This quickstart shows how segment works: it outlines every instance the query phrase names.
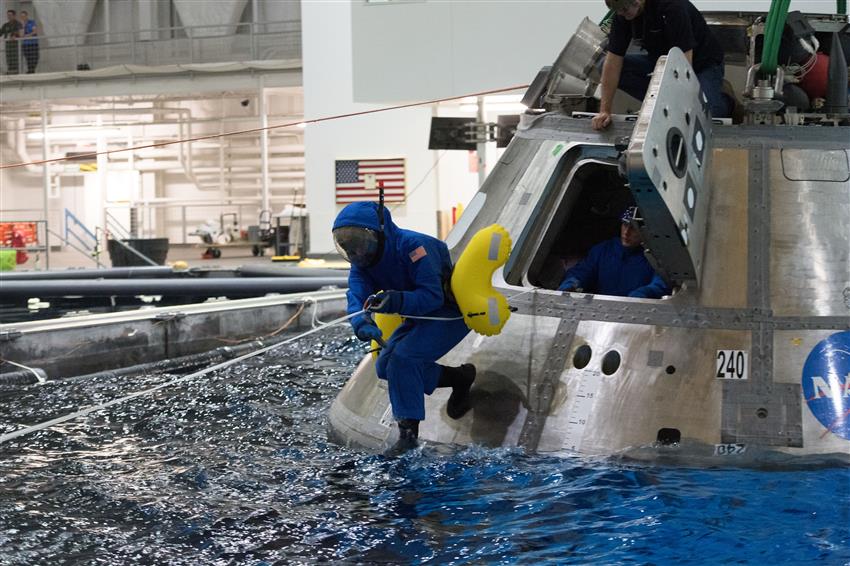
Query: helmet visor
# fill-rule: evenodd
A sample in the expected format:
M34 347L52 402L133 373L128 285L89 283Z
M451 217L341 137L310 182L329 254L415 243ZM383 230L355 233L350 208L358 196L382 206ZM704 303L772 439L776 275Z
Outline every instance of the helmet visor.
M376 262L379 248L379 235L377 231L366 228L351 226L345 226L333 230L333 237L336 248L346 261L359 267L368 267Z

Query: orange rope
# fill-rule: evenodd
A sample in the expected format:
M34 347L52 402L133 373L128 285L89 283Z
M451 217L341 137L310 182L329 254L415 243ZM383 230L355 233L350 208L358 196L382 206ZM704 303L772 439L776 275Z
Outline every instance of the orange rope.
M530 85L519 85L511 87L503 88L462 95L411 103L363 111L324 117L320 118L256 128L201 136L190 138L149 144L119 149L56 158L9 164L0 166L0 170L27 166L44 164L63 161L71 159L77 160L111 154L165 146L182 143L222 138L230 136L262 132L262 131L317 123L333 120L413 107L432 104L465 98L482 96L527 88Z

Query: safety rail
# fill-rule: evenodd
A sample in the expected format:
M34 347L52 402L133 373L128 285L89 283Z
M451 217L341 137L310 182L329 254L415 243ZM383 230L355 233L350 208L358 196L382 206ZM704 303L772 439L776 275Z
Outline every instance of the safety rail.
M71 243L72 236L86 252L94 256L99 255L99 241L96 233L88 229L82 221L73 214L67 207L64 211L64 240Z
M104 209L105 217L106 231L108 235L122 239L128 239L133 237L130 230L126 229L116 217L110 213L108 209Z
M251 217L247 215L252 211L259 211L261 204L259 200L246 202L233 202L234 199L227 199L227 202L158 203L144 203L138 205L137 216L140 222L139 235L152 237L160 233L168 233L168 227L179 223L180 229L180 244L189 244L188 236L196 236L189 228L189 224L199 224L205 220L217 218L222 211L231 211L235 209L236 224L243 227L246 219L250 218L251 222L258 222L258 217ZM166 227L155 231L150 228L155 225L153 217L157 210L164 210ZM194 218L190 220L188 212L196 212L200 209L215 209L213 215L202 219ZM112 211L126 211L128 207L124 206L105 207L108 215ZM273 206L280 207L286 204L285 200L272 199ZM179 211L179 216L169 213L173 211Z
M124 64L156 66L161 65L262 60L301 60L301 23L299 19L271 22L247 22L228 24L164 27L130 31L91 32L71 35L39 35L38 40L38 62L35 72L39 73L60 71L89 70ZM25 50L30 49L21 40L0 41L0 63L4 74L27 74ZM16 53L8 58L5 51L13 47ZM9 62L17 62L17 68L9 68Z

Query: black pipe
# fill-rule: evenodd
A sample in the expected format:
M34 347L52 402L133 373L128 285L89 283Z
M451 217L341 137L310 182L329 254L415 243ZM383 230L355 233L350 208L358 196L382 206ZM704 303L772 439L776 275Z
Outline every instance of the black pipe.
M282 267L249 265L238 267L237 272L244 277L347 277L349 271L348 268L341 269L319 268L303 268L291 266Z
M291 333L264 339L255 339L233 346L223 346L209 351L151 362L96 372L89 374L59 378L49 378L40 370L44 377L52 381L66 380L70 379L77 380L105 378L126 377L156 373L177 372L184 372L199 367L207 367L280 342L291 338ZM38 381L31 371L20 370L0 374L0 386L31 385Z
M37 383L39 381L31 370L16 370L4 373L0 373L0 386L7 386L30 385ZM32 368L41 373L42 377L46 377L46 373L39 368Z
M257 296L269 293L291 293L315 291L322 287L333 286L341 288L348 288L348 277L300 277L286 278L270 277L258 278L180 279L94 280L76 281L72 280L24 281L3 281L0 285L0 302L7 299L16 298L83 296L129 296L148 295L177 296Z
M59 280L100 279L131 279L169 277L185 273L186 271L176 271L172 268L167 266L145 266L143 267L125 267L96 269L92 268L43 271L32 271L10 272L0 274L0 284L6 281L27 280Z

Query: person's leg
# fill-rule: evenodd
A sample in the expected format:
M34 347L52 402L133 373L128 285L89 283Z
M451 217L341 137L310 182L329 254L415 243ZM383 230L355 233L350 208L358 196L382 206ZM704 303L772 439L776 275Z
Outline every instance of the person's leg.
M470 391L476 376L476 369L473 364L465 363L458 367L442 366L442 373L438 383L438 387L452 387L452 392L446 406L448 416L453 419L459 419L465 415L471 407L471 402Z
M25 44L22 48L22 52L25 63L25 70L27 74L31 74L33 65L32 64L31 46Z
M645 96L656 61L645 54L629 54L624 57L623 66L620 77L618 88L633 97L642 101Z
M701 88L707 99L713 117L718 118L726 118L731 116L733 100L732 102L723 91L723 85L724 71L722 65L716 65L702 70L697 75Z
M470 332L463 320L441 321L407 319L393 334L379 357L376 368L378 375L387 379L390 398L395 418L421 420L425 419L424 395L433 393L443 373L443 367L435 362L443 356L465 337ZM460 316L457 310L449 307L430 313L431 316L444 317Z
M33 45L25 45L23 48L23 53L26 63L26 71L29 75L35 73L35 69L38 61L38 47Z
M6 42L6 52L7 70L7 74L18 74L18 60L16 46L17 42Z

